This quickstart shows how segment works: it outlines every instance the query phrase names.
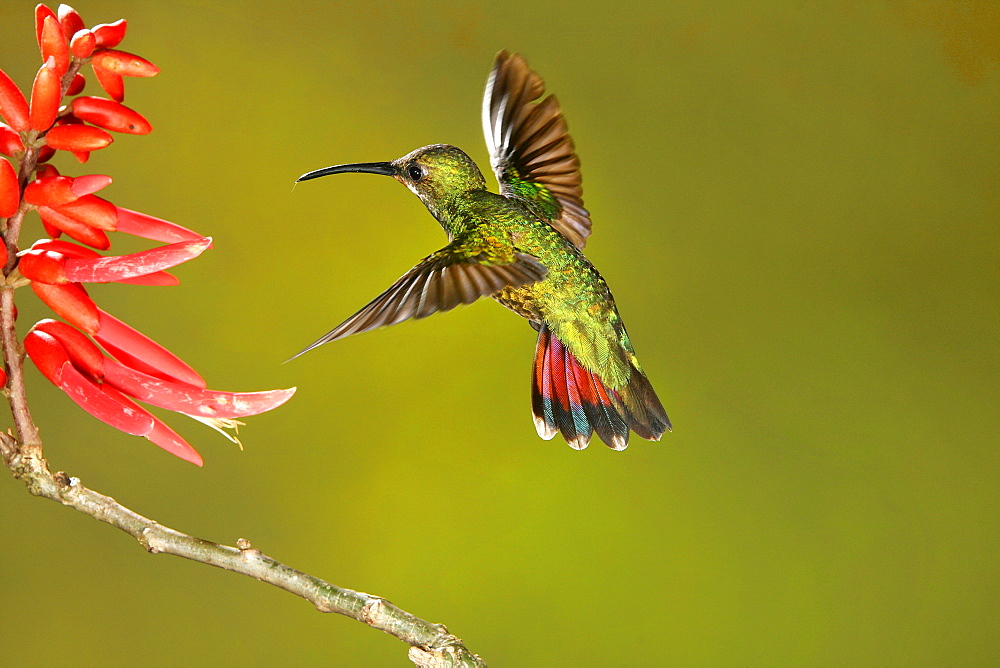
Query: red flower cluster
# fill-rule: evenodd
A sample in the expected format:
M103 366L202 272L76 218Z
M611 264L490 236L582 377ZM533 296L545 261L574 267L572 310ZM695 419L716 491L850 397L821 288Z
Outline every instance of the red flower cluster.
M198 373L168 350L96 306L81 284L111 282L159 286L179 282L167 269L194 258L210 247L212 240L173 223L117 206L95 194L113 181L105 175L63 176L48 161L59 151L71 151L82 164L92 152L113 142L110 132L147 135L152 129L146 118L124 105L124 76L151 77L159 70L142 57L115 49L126 33L125 19L87 29L76 10L61 4L57 14L41 3L35 9L36 33L43 63L34 80L29 102L3 70L0 74L0 146L0 168L0 219L5 243L0 246L0 261L7 283L28 282L36 295L66 322L46 319L35 324L24 339L24 349L41 373L91 415L126 433L143 436L174 455L201 466L202 458L188 443L132 399L188 415L217 428L236 426L235 419L261 413L283 404L294 394L294 389L248 393L212 392ZM92 249L107 250L111 244L107 233L117 231L169 244L124 256L104 256ZM17 240L25 212L36 210L48 237L37 241L27 250L18 252ZM96 79L109 97L77 97L64 103L65 98L81 94L86 82L79 69L89 62ZM65 235L79 243L58 238Z

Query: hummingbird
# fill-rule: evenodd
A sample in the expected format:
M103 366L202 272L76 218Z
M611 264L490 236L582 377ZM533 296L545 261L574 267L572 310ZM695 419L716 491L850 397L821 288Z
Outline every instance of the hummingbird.
M450 243L425 258L364 307L296 355L347 336L442 311L488 296L527 320L538 333L532 379L532 409L537 433L547 441L560 431L572 449L586 449L594 433L613 450L626 449L631 431L645 439L657 441L672 424L641 367L605 280L582 252L591 231L591 221L582 199L580 163L556 96L545 96L545 84L520 55L501 50L488 77L482 109L482 124L500 194L489 191L482 172L468 155L451 144L427 145L393 161L334 165L306 173L297 182L340 173L369 173L393 177L418 196L447 234Z

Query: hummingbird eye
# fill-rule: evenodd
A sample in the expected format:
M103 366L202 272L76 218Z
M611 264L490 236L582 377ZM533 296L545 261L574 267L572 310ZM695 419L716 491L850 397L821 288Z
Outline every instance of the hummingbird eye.
M406 168L406 173L409 179L413 182L419 182L425 175L424 169L419 164L414 162L409 164Z

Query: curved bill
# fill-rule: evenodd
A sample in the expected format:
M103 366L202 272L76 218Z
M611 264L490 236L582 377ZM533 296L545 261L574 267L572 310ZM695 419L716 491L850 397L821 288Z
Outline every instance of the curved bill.
M358 163L338 165L328 167L309 172L299 177L296 182L313 179L333 174L354 172L380 174L394 177L397 173L396 167L390 162L373 162L371 163Z

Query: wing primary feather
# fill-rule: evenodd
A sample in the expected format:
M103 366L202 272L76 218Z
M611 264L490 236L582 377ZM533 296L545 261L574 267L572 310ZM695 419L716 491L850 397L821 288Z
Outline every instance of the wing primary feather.
M503 51L498 54L487 81L483 104L483 126L492 166L504 194L535 201L545 213L549 223L580 249L585 245L591 226L589 214L583 206L579 161L557 98L553 95L545 96L545 83L520 55ZM523 182L542 187L538 189L523 188ZM552 210L553 199L559 208Z
M457 253L454 243L428 257L401 277L386 290L342 323L290 359L297 357L322 344L379 327L396 324L411 317L417 319L426 317L437 311L447 311L461 303L470 304L480 297L489 295L508 287L515 287L539 280L545 276L547 270L536 257L519 252L510 264L485 265L477 263L476 259Z

